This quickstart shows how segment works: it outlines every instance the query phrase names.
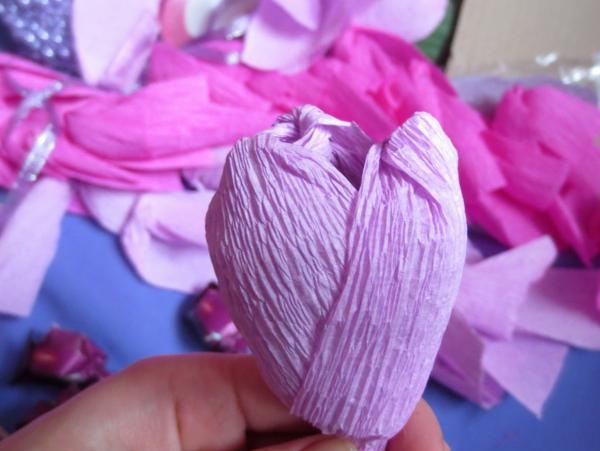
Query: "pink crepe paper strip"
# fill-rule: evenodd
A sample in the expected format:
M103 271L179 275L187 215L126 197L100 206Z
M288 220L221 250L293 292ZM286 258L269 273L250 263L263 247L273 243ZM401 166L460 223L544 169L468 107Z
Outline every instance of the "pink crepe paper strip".
M232 99L213 96L205 74L197 73L191 76L154 82L127 96L77 85L68 85L51 99L61 133L58 137L55 150L43 173L51 176L70 179L104 187L141 191L181 190L180 170L202 167L212 167L216 164L210 148L229 145L240 137L254 133L270 125L275 115L246 106L240 106ZM0 54L0 136L5 135L20 98L8 82L8 78L29 89L43 89L59 78L58 74L7 54ZM11 146L3 149L2 158L8 167L19 168L32 139L48 123L48 117L41 113L32 115L21 122L11 135ZM236 127L222 126L233 123Z
M112 87L125 91L130 91L137 86L140 75L145 67L153 45L158 36L159 27L157 18L160 0L128 0L124 2L120 0L73 0L72 28L75 47L82 77L88 84Z
M480 211L479 193L493 191L505 186L506 180L494 155L481 135L488 128L481 115L459 99L443 73L429 61L414 47L398 38L373 31L351 29L339 38L326 56L318 60L305 72L293 75L270 73L256 74L247 83L257 93L282 108L290 109L299 104L311 103L342 119L356 122L370 136L377 140L383 139L416 111L425 111L437 118L459 152L459 168L462 188L468 213Z
M0 268L0 312L20 316L26 316L31 312L34 301L41 286L47 269L53 258L57 247L61 223L71 198L71 191L68 184L63 181L50 178L42 178L31 187L22 200L8 216L4 215L0 204Z
M528 90L516 87L506 93L496 110L487 138L491 148L503 166L504 173L511 178L506 186L498 192L490 194L492 202L499 196L513 211L512 215L496 216L503 233L500 237L506 244L513 245L522 243L530 233L517 226L521 222L512 221L514 215L522 215L524 220L535 223L541 234L551 234L560 245L574 249L585 263L589 263L600 250L600 170L600 110L591 104L551 86L541 86Z
M593 175L600 172L600 110L576 97L547 86L526 90L516 87L504 96L490 124L475 110L460 100L443 73L413 47L397 38L373 31L350 29L338 39L326 56L317 60L307 71L292 75L273 73L256 74L247 83L254 91L281 108L290 109L299 104L311 103L342 119L354 121L375 139L382 139L416 111L427 111L437 118L457 148L461 181L469 222L480 226L506 245L514 246L550 234L561 247L573 248L587 264L600 249L600 206L598 178Z
M387 440L401 429L421 397L457 292L465 256L466 226L458 180L455 150L435 119L426 113L413 116L382 145L374 145L357 126L333 118L308 105L280 118L272 129L253 138L238 141L228 158L220 185L209 208L206 223L209 248L224 300L258 361L267 383L293 413L309 421L325 433L349 436L363 449L383 449Z

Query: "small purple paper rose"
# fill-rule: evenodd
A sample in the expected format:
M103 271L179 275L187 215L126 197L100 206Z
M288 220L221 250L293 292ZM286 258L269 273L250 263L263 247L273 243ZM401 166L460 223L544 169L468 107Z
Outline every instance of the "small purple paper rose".
M436 120L427 113L417 113L383 143L375 145L355 124L340 121L308 105L280 118L271 130L236 143L227 160L221 182L207 213L207 239L221 294L234 320L256 358L269 386L294 414L310 422L325 433L347 436L363 449L382 450L387 440L403 427L422 394L455 300L465 259L466 229L464 206L458 180L456 151Z

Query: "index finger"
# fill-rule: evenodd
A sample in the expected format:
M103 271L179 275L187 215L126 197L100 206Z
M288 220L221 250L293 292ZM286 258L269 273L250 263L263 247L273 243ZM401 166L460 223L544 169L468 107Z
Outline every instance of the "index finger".
M306 433L314 431L312 427L290 414L287 409L265 385L253 357L210 354L156 357L140 362L94 386L12 436L0 445L0 449L57 450L138 449L163 451L167 449L211 449L230 450L243 448L248 431L264 432L269 431Z

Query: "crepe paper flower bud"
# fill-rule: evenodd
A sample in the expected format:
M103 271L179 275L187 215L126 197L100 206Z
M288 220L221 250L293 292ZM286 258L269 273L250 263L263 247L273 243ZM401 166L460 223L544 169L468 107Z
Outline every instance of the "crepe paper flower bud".
M464 206L458 180L456 151L436 120L426 112L413 115L383 143L376 145L354 124L338 120L311 106L305 106L279 118L273 128L252 138L240 140L229 154L219 187L209 207L206 220L207 238L221 293L235 323L255 355L267 384L292 412L327 433L347 436L363 449L378 450L404 426L424 390L458 290L466 253L466 224Z
M219 350L231 353L248 353L247 344L233 322L223 303L221 296L216 285L211 284L202 292L188 313L188 318L195 327L200 332L205 343L215 350Z
M53 327L42 340L34 344L28 363L28 369L32 374L66 382L83 384L95 381L105 377L109 374L105 367L107 355L81 333Z

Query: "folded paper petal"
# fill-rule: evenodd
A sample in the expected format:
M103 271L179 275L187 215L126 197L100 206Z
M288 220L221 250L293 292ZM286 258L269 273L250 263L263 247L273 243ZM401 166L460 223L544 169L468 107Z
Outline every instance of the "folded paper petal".
M302 147L281 142L265 134L237 142L227 161L219 188L209 209L206 221L209 248L224 298L235 322L260 362L263 373L275 393L289 405L300 388L303 376L310 361L313 341L320 321L326 314L329 300L338 293L345 254L346 226L355 188L326 158L305 151Z
M352 0L341 2L329 0L309 0L302 2L288 2L280 0L262 0L252 18L246 33L242 61L251 66L265 70L294 70L307 68L318 57L325 53L328 48L351 23L364 27L387 32L411 41L422 39L429 35L442 20L447 6L447 0L431 0L416 2L408 0Z
M472 326L491 337L507 339L511 337L516 326L521 306L526 301L530 287L543 276L556 258L557 252L555 245L549 237L543 237L524 245L501 253L474 264L466 265L463 276L457 301L456 308Z
M123 2L116 0L73 0L72 27L81 74L87 83L114 87L126 91L135 87L139 77L144 68L159 31L157 19L160 0L130 0Z
M509 341L486 341L486 350L484 354L483 366L496 381L533 413L537 416L541 416L543 405L551 392L557 380L563 365L568 349L567 345L524 334L518 334Z
M443 339L432 375L435 379L483 407L489 407L498 402L505 389L537 416L541 415L543 405L558 378L569 345L598 350L600 343L600 317L595 307L594 298L600 274L598 270L567 268L549 268L557 254L555 246L549 237L542 237L523 245L486 258L474 256L466 264L455 309Z
M508 340L495 340L487 338L471 327L458 311L454 311L445 334L432 374L434 379L483 407L490 408L500 401L505 390L512 395L537 416L541 415L543 405L553 388L560 373L568 349L566 345L550 340L518 332Z
M140 194L126 191L119 191L101 188L81 184L77 186L77 193L89 214L105 229L115 234L120 234L124 228L126 223L137 200Z
M454 310L452 314L438 353L432 373L432 378L477 404L485 408L493 407L501 400L504 394L504 389L488 374L483 366L483 359L485 351L485 343L478 332L469 324L459 311Z
M204 220L207 207L213 195L212 191L187 192L156 194L140 194L95 188L90 186L78 186L78 192L89 213L97 222L108 230L119 235L125 255L140 277L154 285L187 293L198 293L207 285L215 280L214 273L209 256L204 231Z
M207 215L207 239L223 295L235 321L258 360L268 384L294 412L327 433L346 434L366 449L379 449L403 426L421 396L458 288L466 247L466 225L456 169L457 163L454 148L435 120L427 114L415 115L383 145L369 148L360 180L352 172L368 149L366 138L341 140L357 134L355 126L330 118L309 106L284 117L269 132L238 143L227 160L221 182Z
M292 412L308 419L327 433L351 433L356 440L386 439L402 428L421 396L455 298L465 256L466 242L466 223L463 204L458 184L456 155L451 144L433 117L422 113L410 118L384 145L371 148L365 164L362 183L351 216L343 283L340 294L331 307L314 347L315 353L301 390L294 401ZM347 399L355 400L350 406Z
M403 0L377 0L369 3L354 19L355 24L397 35L408 41L413 42L426 38L436 28L443 18L448 4L448 0L427 0L423 1Z
M0 203L0 216L6 215L0 222L0 303L0 312L20 316L26 316L30 313L44 278L45 273L53 258L58 244L62 219L71 199L71 190L66 182L50 178L42 178L32 186L12 212L2 212L2 207Z
M360 0L351 0L340 3L332 0L306 0L306 7L292 6L277 0L262 0L252 18L246 33L242 61L250 66L264 70L286 69L295 70L306 68L318 55L323 54L332 43L350 22L353 12Z
M518 328L529 333L559 341L573 346L596 350L600 350L600 313L597 309L594 301L597 286L600 281L600 270L565 268L550 268L542 279L533 285L528 294L526 302L520 307L518 322Z
M141 191L177 190L182 188L180 170L219 165L222 157L213 155L211 148L229 146L242 136L255 133L271 125L277 113L270 110L268 102L262 101L246 87L241 78L227 95L226 85L235 77L221 73L217 68L208 69L201 64L194 64L195 73L190 76L170 78L150 84L127 96L67 83L50 101L54 109L57 123L62 132L59 136L52 157L44 168L43 173L54 177L67 178L104 187ZM7 134L15 113L22 100L16 86L33 90L45 89L63 76L7 54L0 55L0 135ZM7 163L2 166L18 170L31 143L31 138L47 125L49 118L45 112L37 111L19 123L10 134L10 145L3 149L2 159ZM236 105L236 97L244 102Z

